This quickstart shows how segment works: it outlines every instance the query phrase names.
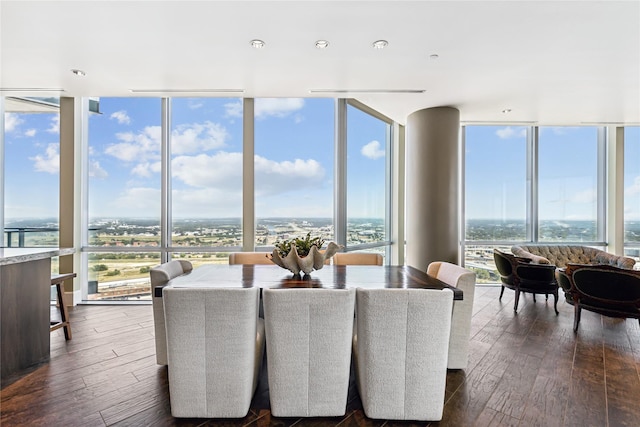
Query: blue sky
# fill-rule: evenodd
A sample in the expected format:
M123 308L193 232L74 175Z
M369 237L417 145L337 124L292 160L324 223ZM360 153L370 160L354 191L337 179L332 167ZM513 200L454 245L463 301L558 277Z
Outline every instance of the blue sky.
M255 123L256 217L331 217L333 213L333 175L334 101L330 99L256 99ZM174 217L237 217L241 216L242 138L242 104L240 99L202 98L174 98L172 106L172 192ZM158 98L101 98L101 115L90 116L89 135L90 217L160 217L160 128L161 104ZM59 134L57 114L24 114L6 113L5 118L5 204L5 218L58 217ZM525 218L525 128L514 126L468 126L466 140L466 212L468 218ZM540 218L565 220L595 218L595 128L585 127L544 128L540 128ZM384 212L384 152L386 127L379 121L350 107L348 111L348 213L350 217L382 217ZM627 129L628 144L625 159L626 220L640 220L640 127Z
M333 217L334 99L277 99L255 99L255 204L257 217ZM172 102L171 132L172 142L172 193L174 217L241 217L242 210L242 99L174 98ZM160 158L161 104L158 98L100 98L101 115L90 115L89 130L89 217L137 217L160 218ZM57 216L57 189L59 150L56 115L9 113L7 117L7 146L8 171L6 218ZM349 216L381 218L384 214L385 126L368 116L350 111L348 120L351 130L348 143Z
M526 219L526 128L515 126L467 126L465 159L466 163L466 214L468 219ZM597 161L597 129L593 127L540 127L539 142L539 215L541 220L596 220ZM625 219L630 220L640 220L640 128L627 129L626 139L631 142L626 144L625 161Z

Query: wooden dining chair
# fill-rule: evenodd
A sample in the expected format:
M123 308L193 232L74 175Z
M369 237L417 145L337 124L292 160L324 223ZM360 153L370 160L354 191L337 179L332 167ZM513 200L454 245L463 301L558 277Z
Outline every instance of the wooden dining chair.
M250 265L262 265L260 264L275 265L268 256L269 254L265 252L234 252L229 254L228 264L233 265L239 264Z
M383 259L382 255L374 253L356 252L345 252L341 253L336 253L333 257L333 265L376 265L381 266L383 263Z

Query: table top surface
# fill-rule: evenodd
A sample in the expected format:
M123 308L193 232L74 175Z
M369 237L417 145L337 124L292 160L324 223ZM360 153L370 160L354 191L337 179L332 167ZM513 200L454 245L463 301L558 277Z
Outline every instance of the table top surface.
M340 266L328 265L317 271L313 271L310 275L294 276L286 270L274 265L235 265L211 264L197 267L190 273L176 277L168 282L166 286L181 287L252 287L257 286L263 288L317 288L340 289L357 287L366 288L407 288L440 289L448 288L454 291L454 300L463 300L463 291L453 287L429 275L425 272L409 266Z
M47 258L58 256L69 255L75 253L75 248L43 247L36 248L14 247L7 247L9 248L0 247L0 265L6 265L37 260Z

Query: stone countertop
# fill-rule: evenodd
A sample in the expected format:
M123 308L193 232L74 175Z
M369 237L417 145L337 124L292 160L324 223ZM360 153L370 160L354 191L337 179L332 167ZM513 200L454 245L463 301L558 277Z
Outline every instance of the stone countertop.
M53 257L73 254L75 252L75 248L61 248L49 247L47 248L0 248L0 266L7 265Z

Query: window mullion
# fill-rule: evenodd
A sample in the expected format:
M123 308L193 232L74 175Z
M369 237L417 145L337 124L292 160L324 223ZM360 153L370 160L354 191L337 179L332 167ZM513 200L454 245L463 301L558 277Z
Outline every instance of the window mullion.
M528 241L537 242L539 239L539 207L538 190L539 178L538 174L539 134L539 127L533 126L528 128L527 135L527 202L526 237Z
M168 249L171 244L171 230L172 226L171 215L171 146L170 135L171 113L171 104L169 98L162 98L161 104L162 108L161 113L161 206L161 262L165 262L169 261L169 256Z
M346 139L347 131L347 103L346 99L337 99L335 111L335 131L334 190L334 236L335 242L346 247L347 209L347 143Z

